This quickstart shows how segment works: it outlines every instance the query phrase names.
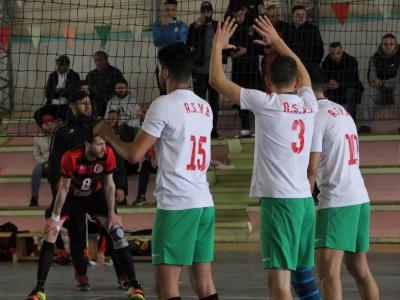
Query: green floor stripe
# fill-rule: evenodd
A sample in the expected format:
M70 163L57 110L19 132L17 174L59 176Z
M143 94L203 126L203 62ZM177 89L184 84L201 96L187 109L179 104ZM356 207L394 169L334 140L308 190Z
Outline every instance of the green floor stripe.
M33 146L0 146L0 153L20 152L33 152Z
M398 167L388 168L390 167L383 167L381 168L360 168L362 174L393 174L400 173L400 168Z
M400 141L400 135L363 135L359 136L359 141L363 142L367 142L371 141L372 142L377 141L375 142L382 141Z
M13 124L30 123L35 123L34 119L32 118L24 117L20 118L17 117L13 118L10 119L8 118L3 119L3 123L6 124Z

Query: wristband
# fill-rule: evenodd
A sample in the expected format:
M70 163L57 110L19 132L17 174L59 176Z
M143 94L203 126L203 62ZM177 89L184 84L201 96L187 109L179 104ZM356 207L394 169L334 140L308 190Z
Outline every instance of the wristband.
M51 218L53 221L58 222L60 221L60 215L59 215L52 213Z

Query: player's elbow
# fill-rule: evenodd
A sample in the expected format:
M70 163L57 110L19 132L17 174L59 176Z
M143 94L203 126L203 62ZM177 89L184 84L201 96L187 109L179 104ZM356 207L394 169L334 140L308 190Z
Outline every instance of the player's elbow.
M218 78L221 77L216 74L210 74L209 79L209 85L216 90L219 91L221 87L221 80Z

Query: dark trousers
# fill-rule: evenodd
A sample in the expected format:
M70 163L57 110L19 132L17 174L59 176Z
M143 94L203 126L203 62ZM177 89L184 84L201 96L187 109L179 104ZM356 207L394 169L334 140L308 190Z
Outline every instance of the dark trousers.
M139 174L139 178L138 191L137 196L145 195L146 193L149 180L151 173L155 173L156 171L156 169L152 166L150 161L149 160L145 160L142 162L141 169Z
M207 100L206 95L208 90L208 101L211 107L213 114L213 130L216 131L218 123L219 103L219 96L218 92L209 85L209 74L196 73L192 73L193 87L195 94L201 98Z

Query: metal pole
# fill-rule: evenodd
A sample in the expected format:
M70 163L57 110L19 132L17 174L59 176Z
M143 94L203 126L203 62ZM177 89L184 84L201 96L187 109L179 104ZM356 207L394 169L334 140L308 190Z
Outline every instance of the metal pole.
M2 87L0 103L0 108L7 114L11 116L14 110L14 90L13 85L12 62L11 58L12 38L12 30L13 8L14 4L12 0L3 0L1 4L2 4L2 11L0 11L2 16L1 21L1 26L5 27L10 29L10 37L6 49L1 49L1 58L0 79L2 83Z

